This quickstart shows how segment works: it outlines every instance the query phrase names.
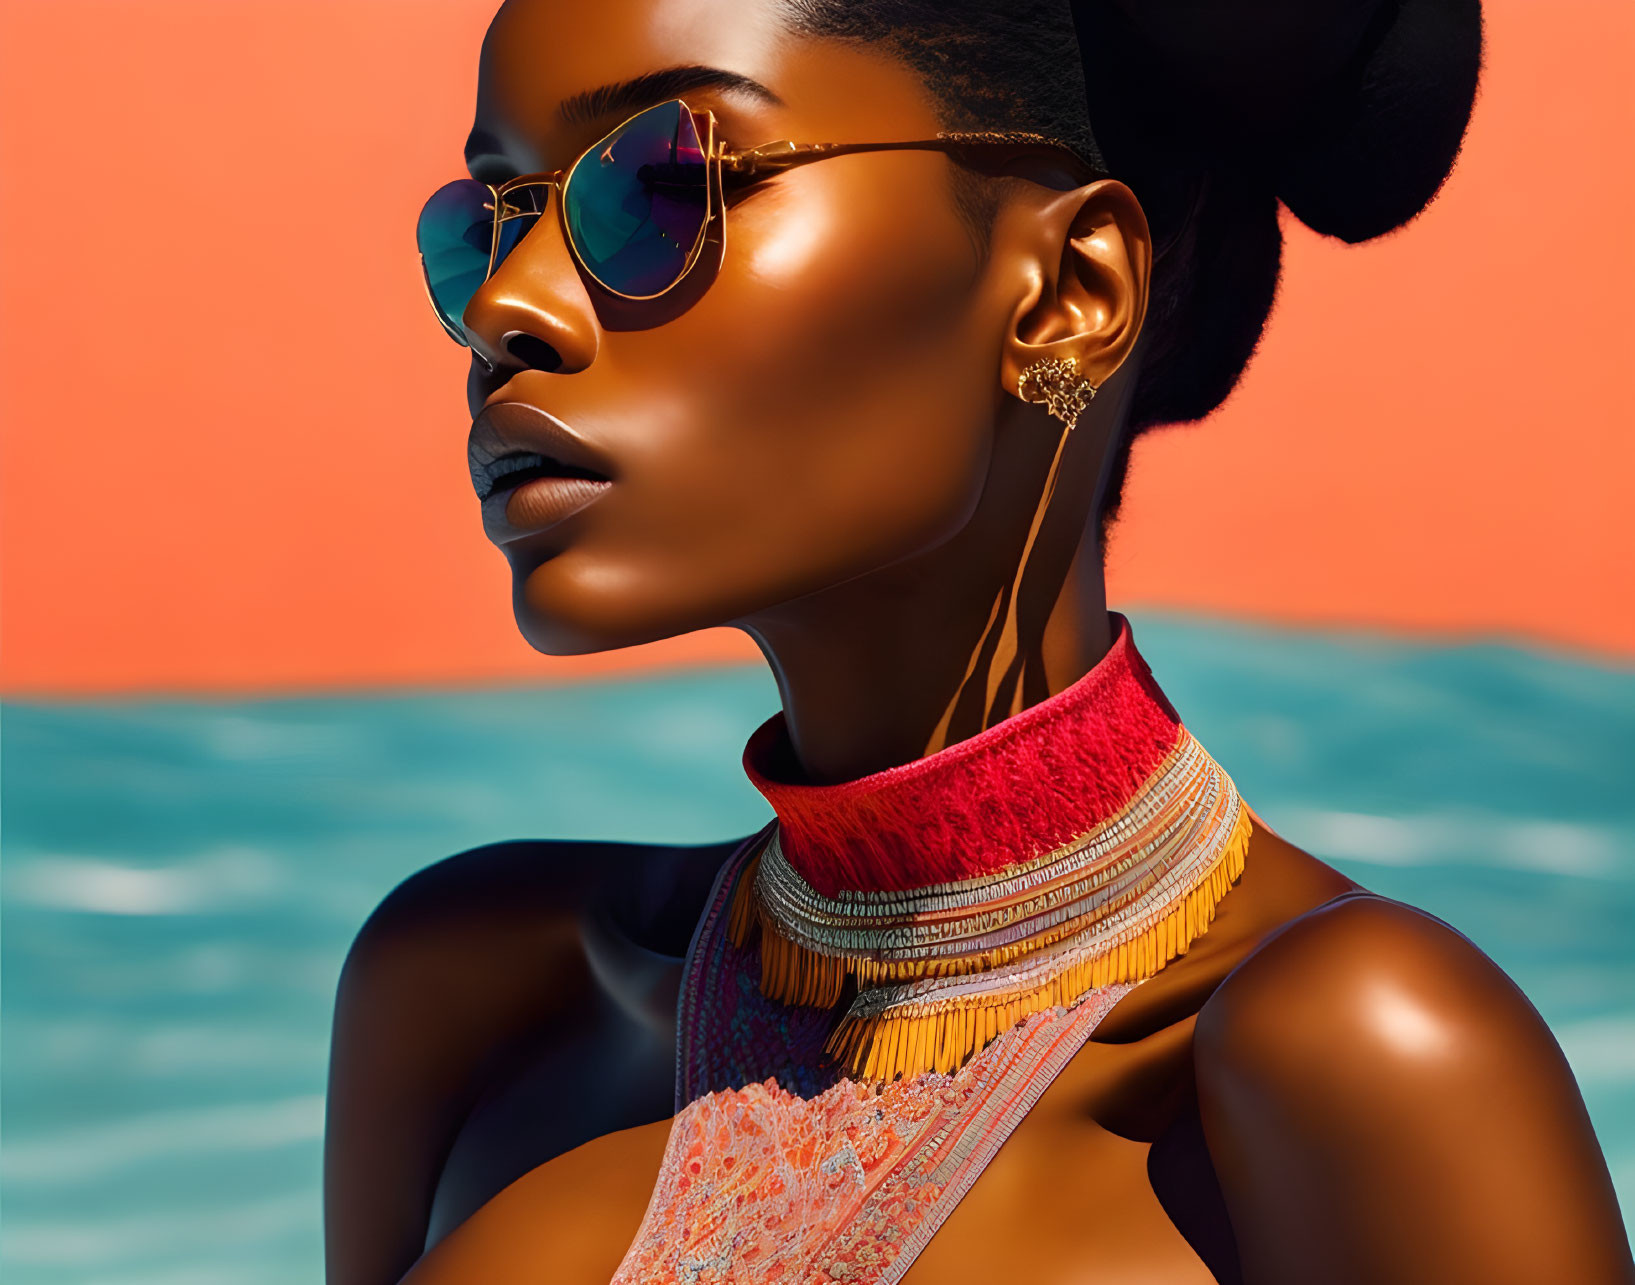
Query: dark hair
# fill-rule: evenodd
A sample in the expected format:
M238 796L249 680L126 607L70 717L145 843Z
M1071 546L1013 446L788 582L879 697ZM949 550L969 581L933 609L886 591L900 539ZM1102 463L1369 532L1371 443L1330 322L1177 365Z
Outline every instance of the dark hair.
M1143 429L1200 419L1222 403L1235 386L1256 347L1277 292L1281 261L1280 202L1310 228L1354 244L1403 225L1429 203L1454 165L1473 102L1483 53L1480 0L1004 0L783 0L794 26L814 34L884 44L922 73L950 128L1027 129L1064 138L1089 162L1128 183L1143 204L1159 254L1154 264L1143 363L1105 500L1103 528L1117 507L1132 437Z

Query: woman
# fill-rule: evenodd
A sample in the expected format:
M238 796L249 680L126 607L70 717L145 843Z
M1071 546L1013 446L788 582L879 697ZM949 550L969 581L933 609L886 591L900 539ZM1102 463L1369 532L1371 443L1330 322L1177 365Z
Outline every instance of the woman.
M754 636L776 673L784 707L746 747L745 765L777 819L748 840L696 849L548 842L502 844L454 857L408 880L371 917L349 957L337 1004L326 1181L333 1285L535 1281L1627 1281L1633 1273L1611 1185L1571 1074L1538 1014L1488 959L1441 921L1366 891L1276 836L1187 732L1104 599L1101 551L1134 433L1211 411L1242 373L1276 291L1279 199L1311 227L1355 242L1396 228L1429 201L1454 161L1475 88L1481 33L1475 1L980 5L808 0L509 0L485 40L468 179L436 194L419 232L433 307L470 351L471 463L487 531L511 563L518 625L540 651L581 654L729 623Z

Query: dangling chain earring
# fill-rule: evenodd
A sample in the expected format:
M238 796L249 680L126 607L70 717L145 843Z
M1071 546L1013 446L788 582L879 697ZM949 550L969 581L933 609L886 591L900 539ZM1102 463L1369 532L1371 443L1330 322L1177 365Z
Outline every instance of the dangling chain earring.
M1061 433L1010 587L1001 595L1006 609L992 653L988 655L984 727L992 724L986 720L1020 713L1024 697L1024 674L1027 658L1021 651L1019 609L1021 584L1054 491L1068 439L1082 412L1097 393L1096 385L1080 375L1077 360L1071 357L1039 359L1024 369L1019 376L1018 395L1025 402L1045 405L1049 414L1063 421L1067 429ZM1007 709L1001 702L1002 687L1013 670L1016 674ZM980 648L973 656L960 692L975 673L978 658L986 649ZM937 734L943 733L954 707L951 703Z
M1097 392L1096 386L1079 374L1077 359L1069 358L1043 358L1031 364L1020 373L1017 395L1025 402L1045 405L1049 414L1063 421L1071 431L1079 417Z

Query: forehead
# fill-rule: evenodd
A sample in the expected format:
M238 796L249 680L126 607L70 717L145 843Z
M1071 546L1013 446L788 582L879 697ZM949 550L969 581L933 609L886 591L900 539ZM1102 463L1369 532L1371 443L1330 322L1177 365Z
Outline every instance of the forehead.
M508 158L527 168L554 168L646 103L625 104L598 114L596 92L680 68L714 68L766 87L767 96L743 87L702 86L680 93L693 107L714 109L730 141L741 146L794 134L810 141L871 141L928 136L940 128L932 101L919 76L902 60L878 49L791 32L777 0L521 0L507 0L491 24L482 49L475 133L484 145L498 144Z

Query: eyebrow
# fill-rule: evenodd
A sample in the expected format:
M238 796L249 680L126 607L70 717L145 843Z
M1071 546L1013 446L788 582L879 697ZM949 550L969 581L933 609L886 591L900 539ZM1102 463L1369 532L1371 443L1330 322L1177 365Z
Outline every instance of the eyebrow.
M768 105L783 106L783 102L772 90L749 77L724 69L700 65L685 65L644 74L626 81L575 94L563 100L558 109L558 117L566 124L584 124L612 115L629 115L646 107L678 97L690 91L705 88L740 92L751 96Z
M678 97L690 91L707 88L744 93L769 106L786 105L772 90L750 77L724 69L701 65L685 65L644 74L629 80L578 93L562 101L557 110L562 122L573 125L588 123L612 115L628 116L646 107ZM463 152L469 170L499 162L506 152L503 142L489 131L474 129L469 135Z

